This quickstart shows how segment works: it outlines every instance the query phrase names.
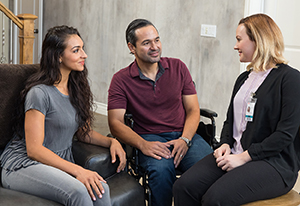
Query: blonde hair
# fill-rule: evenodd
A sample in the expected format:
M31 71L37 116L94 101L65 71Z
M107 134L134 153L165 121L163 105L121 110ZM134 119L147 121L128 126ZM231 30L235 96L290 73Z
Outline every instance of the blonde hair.
M287 63L286 59L283 57L284 45L283 37L281 32L279 28L275 22L268 16L264 14L256 14L247 17L240 20L239 25L242 24L245 26L247 35L248 35L250 40L255 42L256 46L252 59L251 63L247 66L247 70L253 69L255 71L265 71L276 66L276 64Z

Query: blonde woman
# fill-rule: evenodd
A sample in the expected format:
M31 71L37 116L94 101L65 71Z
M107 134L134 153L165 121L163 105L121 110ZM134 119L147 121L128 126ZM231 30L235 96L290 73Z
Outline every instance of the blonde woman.
M213 154L207 156L196 164L185 173L181 177L175 184L173 188L176 206L185 205L228 205L232 206L239 205L258 200L272 198L285 194L293 188L297 178L299 167L299 158L300 144L299 140L300 110L300 92L298 88L300 81L300 73L286 64L286 61L282 55L284 48L283 38L280 30L276 24L269 16L262 14L257 14L241 19L236 31L237 44L233 48L238 51L241 62L250 62L248 69L237 78L221 134L220 147L215 150Z

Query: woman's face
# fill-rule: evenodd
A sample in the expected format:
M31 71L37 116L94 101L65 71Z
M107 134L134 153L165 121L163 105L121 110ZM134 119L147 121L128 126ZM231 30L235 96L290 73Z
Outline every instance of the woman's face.
M65 41L67 41L67 45L60 59L61 64L60 65L60 69L63 69L73 71L71 70L78 71L83 71L84 69L85 59L88 57L83 49L83 42L79 36L77 35L72 35Z
M240 62L251 62L253 57L254 52L256 48L256 46L255 42L250 40L249 37L246 32L246 28L245 28L244 24L241 24L237 27L236 32L236 37L237 41L235 47L234 45L234 49L238 51L239 53L240 58Z

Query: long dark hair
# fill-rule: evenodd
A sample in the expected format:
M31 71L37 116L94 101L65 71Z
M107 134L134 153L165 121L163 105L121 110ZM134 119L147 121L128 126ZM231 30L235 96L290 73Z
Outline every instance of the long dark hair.
M67 45L66 43L68 39L71 35L77 35L81 38L80 34L76 28L70 27L64 25L62 26L57 26L49 29L47 33L43 42L42 49L42 55L40 63L40 70L29 78L26 83L25 89L21 93L21 109L19 121L18 129L22 128L24 124L24 106L25 98L29 90L34 86L39 84L52 85L55 83L60 82L62 77L59 67L60 64L59 59L62 56ZM89 136L88 135L90 128L91 123L92 125L93 115L91 110L93 102L93 97L90 88L88 80L88 72L86 66L84 65L84 71L73 71L69 74L68 87L70 101L76 110L77 114L77 121L79 125L79 129L80 135L76 135L82 139Z

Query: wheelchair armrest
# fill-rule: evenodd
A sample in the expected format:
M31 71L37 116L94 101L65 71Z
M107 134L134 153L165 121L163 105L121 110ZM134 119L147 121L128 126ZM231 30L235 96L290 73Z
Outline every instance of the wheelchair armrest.
M216 128L215 117L219 116L217 114L217 113L211 110L207 109L201 109L200 107L200 116L202 116L210 119L211 120L211 124L206 124L200 121L198 128L196 133L200 135L214 148L215 148L218 142L215 137L215 132Z
M205 117L210 118L217 117L218 116L217 113L211 110L204 108L201 109L200 107L200 115Z
M87 169L89 169L97 172L105 179L115 174L118 166L119 164L119 160L117 157L117 161L115 163L111 163L111 157L109 149L99 146L93 145L86 143L78 141L73 141L72 151L75 162L76 163Z
M200 116L203 116L207 118L210 118L211 122L211 123L214 128L213 131L214 129L213 137L215 134L215 117L219 116L217 114L217 113L211 110L204 108L201 109L200 107Z

